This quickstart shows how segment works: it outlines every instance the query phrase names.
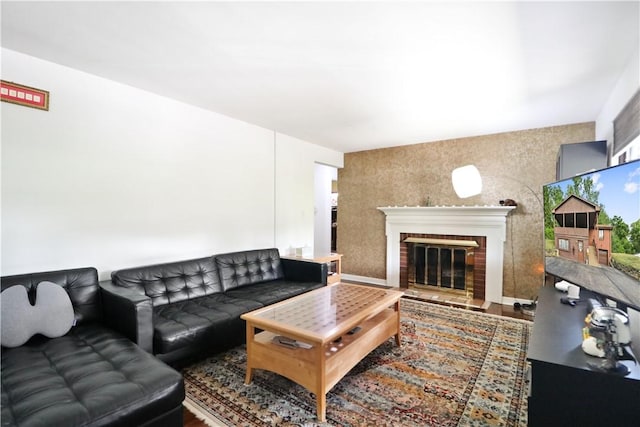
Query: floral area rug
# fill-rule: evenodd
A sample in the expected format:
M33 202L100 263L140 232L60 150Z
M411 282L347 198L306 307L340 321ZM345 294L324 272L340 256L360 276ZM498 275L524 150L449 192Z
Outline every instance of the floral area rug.
M271 372L255 369L252 383L245 386L246 351L243 345L183 369L187 398L184 405L209 425L249 426L527 426L527 406L526 355L532 322L496 316L402 298L401 303L402 347L397 347L391 338L371 353L349 372L327 395L326 423L318 423L315 412L316 404L315 395L292 381Z

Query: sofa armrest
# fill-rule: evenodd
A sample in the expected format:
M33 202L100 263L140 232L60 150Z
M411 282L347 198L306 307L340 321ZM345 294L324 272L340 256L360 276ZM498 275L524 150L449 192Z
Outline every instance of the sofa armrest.
M104 320L107 325L118 332L124 335L144 350L153 354L153 308L151 298L145 295L140 294L124 287L113 285L109 280L100 282L104 314Z
M285 258L281 258L281 262L285 279L303 282L317 282L327 286L328 266L326 263L320 263L306 260L302 260Z

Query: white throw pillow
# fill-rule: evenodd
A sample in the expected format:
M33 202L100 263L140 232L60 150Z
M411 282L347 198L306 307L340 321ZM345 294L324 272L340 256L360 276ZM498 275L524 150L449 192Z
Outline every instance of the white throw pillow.
M70 299L65 289L55 283L44 281L38 284L36 290L36 304L32 306L29 301L26 287L19 285L13 286L4 290L0 295L1 333L0 341L2 346L9 347L17 347L23 345L34 335L39 333L51 338L63 336L70 330L74 323L74 310Z

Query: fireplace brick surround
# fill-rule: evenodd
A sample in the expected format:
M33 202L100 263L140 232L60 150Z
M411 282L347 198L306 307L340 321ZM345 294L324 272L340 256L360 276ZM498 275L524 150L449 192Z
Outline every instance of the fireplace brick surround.
M408 266L409 268L408 252L410 245L404 241L409 237L457 240L474 240L479 246L474 249L473 278L473 299L485 300L486 266L486 236L469 236L447 235L433 234L411 233L400 233L400 276L399 287L405 289L409 287L409 277Z
M506 239L506 216L516 207L506 206L471 206L393 207L378 207L386 215L385 224L385 233L387 238L386 273L386 282L387 286L401 287L401 268L402 234L411 235L435 235L444 236L448 239L462 238L457 236L475 236L484 237L484 256L485 260L484 285L484 300L501 304L503 299L503 268L504 246ZM404 256L408 256L405 247ZM476 286L474 277L474 293Z

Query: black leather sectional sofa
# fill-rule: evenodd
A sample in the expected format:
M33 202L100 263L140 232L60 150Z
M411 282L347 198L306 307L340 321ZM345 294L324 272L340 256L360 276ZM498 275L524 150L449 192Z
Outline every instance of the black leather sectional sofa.
M107 317L118 320L128 336L142 348L176 367L195 357L201 357L210 353L242 343L246 335L245 323L239 316L244 313L326 285L328 265L296 259L281 258L278 249L270 248L221 254L203 258L125 269L113 272L111 282L102 283L107 311Z
M1 363L1 425L7 426L181 426L183 422L184 383L182 377L178 372L139 347L117 331L117 325L104 316L102 292L99 286L97 271L93 268L76 269L1 277L2 291L18 285L26 288L27 294L40 309L47 305L46 298L37 299L37 287L46 281L61 286L69 296L66 308L73 311L74 324L66 335L50 338L37 333L22 345L2 348ZM15 327L27 327L28 320L13 319ZM32 310L26 301L25 311Z
M21 305L25 312L31 311L30 303L41 309L48 301L38 301L38 288L45 289L44 281L61 286L69 297L64 296L72 325L64 335L48 338L39 329L22 345L1 348L1 426L182 426L183 419L184 382L176 367L195 357L204 357L215 351L241 343L245 338L245 326L240 314L302 293L326 285L327 265L293 259L281 259L276 248L231 253L190 260L125 269L112 273L112 281L99 282L95 267L1 277L2 292L14 286L23 286L30 301ZM14 328L29 327L31 313L25 315L25 322L13 319Z

